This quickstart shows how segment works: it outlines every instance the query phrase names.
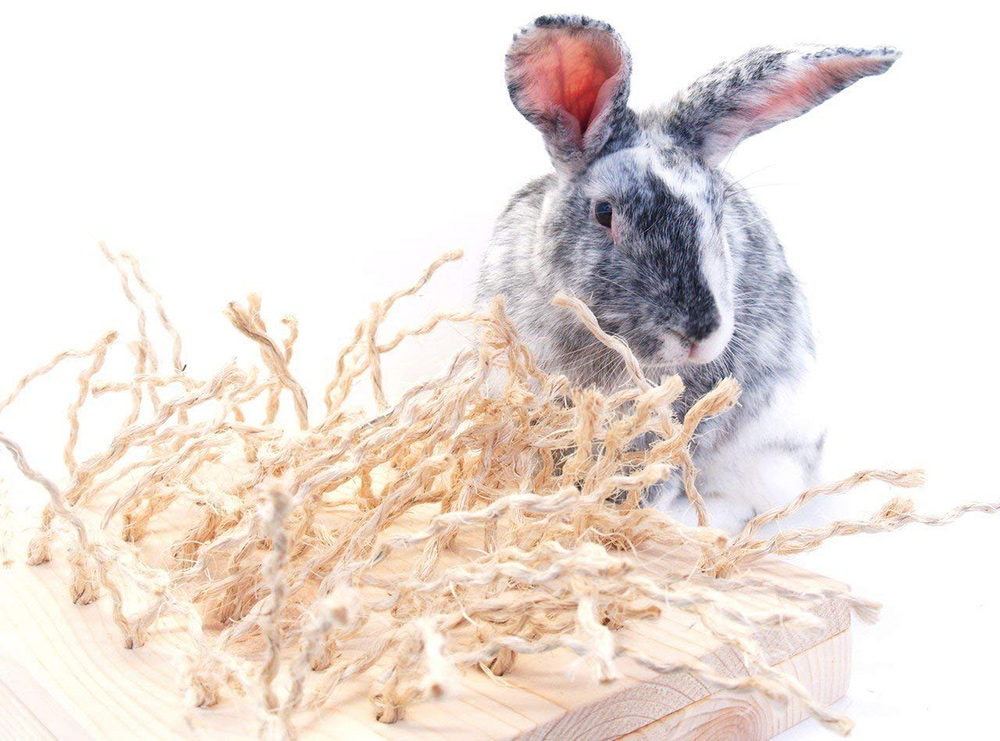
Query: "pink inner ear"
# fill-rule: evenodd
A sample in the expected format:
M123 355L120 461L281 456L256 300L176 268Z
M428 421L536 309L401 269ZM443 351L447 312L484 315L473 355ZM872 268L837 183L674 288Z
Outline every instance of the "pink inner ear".
M532 82L524 92L526 102L532 108L544 111L563 110L579 122L581 136L585 134L589 125L597 118L609 102L611 90L607 84L623 67L622 54L602 32L587 29L571 34L559 29L540 29L533 41L536 48L524 61L524 77Z
M871 68L881 65L881 60L862 57L844 56L813 62L808 66L793 72L774 88L769 93L761 103L752 109L750 118L771 124L793 118L823 101L845 85L870 73Z

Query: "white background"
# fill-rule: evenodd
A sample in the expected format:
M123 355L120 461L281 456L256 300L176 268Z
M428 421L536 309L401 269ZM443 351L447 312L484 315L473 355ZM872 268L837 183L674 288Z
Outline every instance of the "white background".
M411 324L432 308L466 301L492 222L513 190L549 167L538 135L509 105L501 62L512 31L551 6L520 2L439 7L423 2L391 9L375 3L199 4L4 4L0 16L0 387L5 393L21 374L62 349L89 345L107 328L133 329L134 318L96 241L137 254L185 336L189 371L201 378L235 355L253 361L255 350L235 335L220 312L227 301L257 289L272 320L292 311L302 322L295 372L314 393L328 380L335 354L371 301L408 282L438 253L461 246L470 255L461 267L450 267L401 317ZM996 276L995 26L974 3L921 4L919 3L578 3L567 8L611 21L634 53L633 106L666 101L677 88L721 60L763 43L819 42L837 45L897 45L905 56L886 76L863 81L815 111L745 143L729 165L768 210L811 301L831 407L827 477L838 478L862 467L926 467L931 483L917 495L920 508L934 512L968 499L1000 499L996 474ZM994 736L1000 594L995 567L1000 520L976 516L948 528L910 530L834 543L802 562L886 603L883 623L856 629L854 678L849 697L837 707L857 719L856 739ZM57 471L74 368L46 382L3 415L3 429L21 441L42 470ZM388 367L392 388L437 368L449 339L417 342ZM841 510L867 515L891 494L880 485L851 496ZM823 737L818 725L807 724L787 735L791 739ZM131 363L122 348L111 365ZM5 459L0 472L15 479Z

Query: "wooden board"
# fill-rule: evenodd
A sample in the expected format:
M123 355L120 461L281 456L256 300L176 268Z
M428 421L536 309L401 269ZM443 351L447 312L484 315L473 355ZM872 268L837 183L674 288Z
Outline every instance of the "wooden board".
M223 700L215 709L185 711L169 626L158 630L143 649L125 650L111 621L106 598L83 608L69 602L65 566L57 562L33 568L18 564L0 572L0 739L255 738L257 733L256 698ZM362 684L344 686L332 707L319 714L301 716L297 723L302 738L440 739L444 738L603 739L620 737L698 739L768 739L805 718L800 705L778 706L759 696L715 691L685 674L662 677L629 661L620 661L622 679L598 685L573 654L562 651L519 658L512 672L498 681L474 670L465 673L459 691L440 701L419 703L407 709L405 720L390 726L376 722ZM820 701L830 703L846 694L850 671L850 614L844 604L830 601L815 611L825 620L826 629L809 637L771 629L759 635L771 662L794 674ZM720 645L699 625L668 611L658 620L624 631L659 661L685 654L701 657L732 677L746 674L736 653ZM781 562L766 562L758 570L794 582L826 581Z

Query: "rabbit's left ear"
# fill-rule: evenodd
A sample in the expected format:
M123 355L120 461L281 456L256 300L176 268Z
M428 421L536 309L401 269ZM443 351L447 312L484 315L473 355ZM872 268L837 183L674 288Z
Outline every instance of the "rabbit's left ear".
M542 134L556 168L574 170L584 166L599 153L611 137L628 119L627 103L631 70L631 57L624 42L610 25L581 16L548 16L539 18L515 37L506 57L506 77L509 93L515 106Z
M647 114L655 120L647 123L659 123L675 141L696 151L710 164L717 165L744 139L804 113L864 77L883 73L899 58L899 52L891 48L865 49L806 47L790 50L762 47L749 52L733 62L719 66L678 95L665 110Z

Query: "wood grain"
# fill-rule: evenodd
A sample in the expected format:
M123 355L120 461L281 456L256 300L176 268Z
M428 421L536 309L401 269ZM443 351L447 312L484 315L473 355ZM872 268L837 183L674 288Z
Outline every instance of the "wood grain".
M107 599L82 607L70 603L64 566L59 561L37 567L16 565L0 573L0 739L120 739L145 738L255 738L257 731L256 698L226 699L213 709L185 711L176 662L177 627L166 620L143 649L125 650L111 620ZM512 673L498 680L476 671L465 672L459 690L441 701L418 703L408 709L404 720L391 726L375 722L363 683L345 685L323 712L302 715L297 724L302 738L440 739L444 738L601 739L614 738L767 739L805 718L804 710L794 702L783 708L755 695L716 691L686 674L660 676L628 660L620 661L621 679L599 685L571 652L561 651L519 658ZM759 634L770 660L792 672L823 701L832 702L845 694L850 672L850 614L844 603L827 602L816 611L825 621L825 631L805 636L776 629ZM626 629L623 634L659 661L686 654L702 658L730 676L746 675L740 659L730 648L722 647L699 625L669 610L658 620ZM798 584L828 581L781 562L764 562L758 572Z
M688 741L703 741L729 739L744 741L764 741L804 720L808 715L800 703L792 702L782 708L757 695L718 691L624 736L631 740L662 739L667 738ZM832 637L815 646L778 663L779 667L799 679L817 699L828 705L844 696L848 689L851 665L851 632L847 630Z

